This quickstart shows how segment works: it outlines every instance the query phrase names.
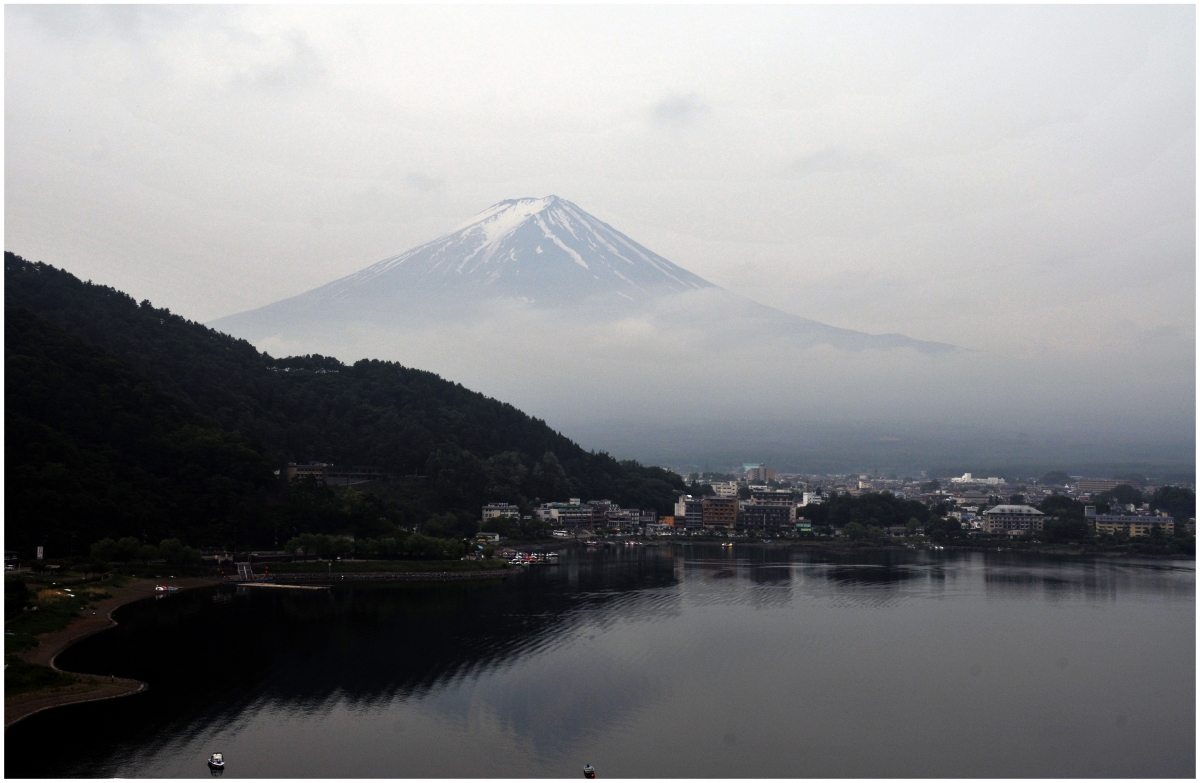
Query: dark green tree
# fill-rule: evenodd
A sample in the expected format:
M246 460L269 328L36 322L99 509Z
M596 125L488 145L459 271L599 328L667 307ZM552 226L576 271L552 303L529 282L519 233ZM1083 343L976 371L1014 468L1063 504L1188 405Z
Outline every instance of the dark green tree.
M1149 500L1152 509L1165 511L1178 522L1182 523L1195 518L1196 512L1195 491L1190 489L1173 486L1164 486L1156 489Z
M1113 489L1103 492L1094 498L1095 504L1109 504L1116 503L1123 506L1129 504L1140 506L1144 501L1143 495L1138 489L1126 484L1121 484Z

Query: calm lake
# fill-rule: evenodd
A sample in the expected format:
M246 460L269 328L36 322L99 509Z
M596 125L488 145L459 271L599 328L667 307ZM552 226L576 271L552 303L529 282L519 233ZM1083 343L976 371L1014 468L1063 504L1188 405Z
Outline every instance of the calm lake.
M144 695L42 712L6 731L5 776L208 777L207 755L223 752L229 777L579 777L588 762L604 777L1195 777L1195 565L1191 561L1053 558L1005 553L890 552L826 557L783 548L674 545L565 552L559 565L533 567L502 583L343 586L324 592L212 588L129 605L118 612L119 627L82 642L59 657L61 668L137 678L152 684Z

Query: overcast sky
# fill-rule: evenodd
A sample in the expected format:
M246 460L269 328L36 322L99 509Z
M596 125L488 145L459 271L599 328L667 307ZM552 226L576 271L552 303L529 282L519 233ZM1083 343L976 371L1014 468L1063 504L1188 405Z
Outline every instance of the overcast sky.
M449 231L497 200L553 194L566 197L662 255L719 285L793 313L841 326L1027 355L1081 354L1117 365L1137 356L1142 370L1195 373L1195 12L1192 6L906 7L103 7L5 6L5 248L112 285L198 320L209 320L302 292Z

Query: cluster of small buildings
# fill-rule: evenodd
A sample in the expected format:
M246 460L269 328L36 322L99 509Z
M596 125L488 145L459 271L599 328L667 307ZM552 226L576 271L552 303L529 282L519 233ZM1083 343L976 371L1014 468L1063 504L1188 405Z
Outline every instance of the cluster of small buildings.
M1042 532L1049 518L1035 506L1055 494L1085 503L1085 516L1092 531L1098 534L1122 534L1129 537L1149 536L1156 529L1169 536L1175 533L1175 520L1164 512L1152 511L1147 503L1130 504L1120 507L1110 504L1110 514L1097 514L1095 505L1087 505L1097 496L1124 484L1139 487L1128 480L1077 478L1065 486L1042 486L1033 481L1010 482L1001 477L977 477L967 473L938 483L936 490L929 479L883 479L866 475L854 477L840 476L814 481L830 493L857 494L888 491L899 497L946 506L948 516L958 520L969 533L1020 537ZM1009 502L1013 495L1019 496L1023 503ZM1188 524L1194 531L1194 520Z
M810 503L821 501L814 493L798 493L792 489L750 484L745 485L750 497L739 499L737 482L729 482L733 487L712 485L717 494L708 496L681 495L676 503L674 516L659 520L664 529L658 533L680 535L745 533L753 531L769 535L780 535L797 532L812 532L811 522L800 515L800 509Z
M533 516L554 526L559 537L571 537L576 531L604 529L642 533L647 526L653 527L657 522L657 511L631 508L623 508L607 499L582 502L580 498L572 498L565 502L555 502L543 503L534 509ZM514 505L494 502L483 507L482 518L484 522L499 517L521 518L520 509Z
M622 507L607 500L552 502L539 505L533 514L554 526L556 536L568 538L587 532L605 530L646 535L736 535L789 536L813 531L812 522L805 517L805 509L824 502L829 496L844 494L856 496L871 492L889 492L896 497L941 506L949 517L956 519L969 534L1016 538L1041 533L1051 518L1036 507L1055 493L1085 503L1088 524L1096 534L1121 534L1131 537L1151 535L1156 529L1169 536L1175 533L1175 521L1163 512L1152 512L1147 504L1110 507L1110 514L1097 514L1092 498L1129 481L1077 478L1067 486L1040 486L1034 481L1010 482L1001 477L975 477L970 473L936 482L926 477L915 479L881 478L866 474L823 476L780 474L760 463L744 464L741 476L728 474L712 480L693 474L690 479L711 487L714 495L679 495L672 515L659 517L655 511ZM499 516L520 517L520 510L514 505L498 503L483 507L483 521ZM900 526L886 532L901 537L911 532Z
M1043 531L1048 517L1043 512L1029 505L999 504L989 508L977 517L969 512L953 511L950 516L959 516L968 531L977 531L990 534L1003 534L1013 537L1026 536ZM1085 517L1093 533L1100 534L1121 534L1127 537L1151 536L1156 529L1166 536L1173 536L1175 532L1175 520L1165 512L1151 513L1148 508L1127 511L1122 514L1097 515L1095 506L1085 506Z

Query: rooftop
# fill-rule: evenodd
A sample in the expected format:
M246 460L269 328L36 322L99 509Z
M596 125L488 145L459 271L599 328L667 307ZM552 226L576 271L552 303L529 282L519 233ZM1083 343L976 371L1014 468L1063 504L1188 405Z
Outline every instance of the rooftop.
M1031 506L1025 505L1015 505L1001 504L993 507L985 512L985 514L1026 514L1043 515L1043 512Z

